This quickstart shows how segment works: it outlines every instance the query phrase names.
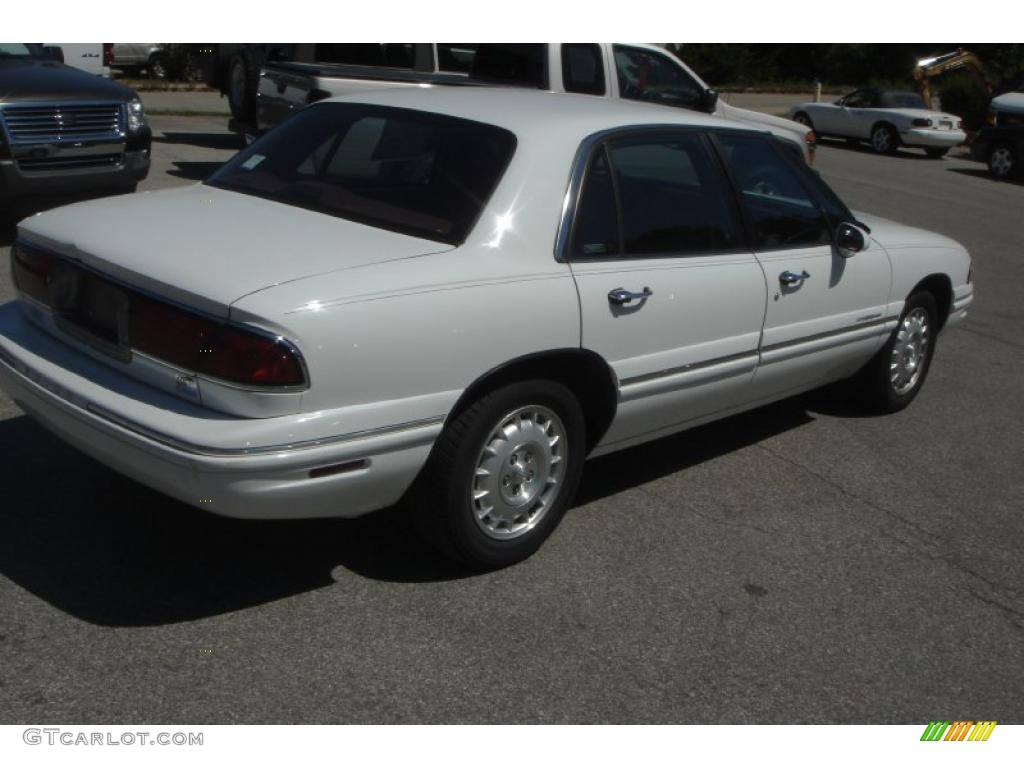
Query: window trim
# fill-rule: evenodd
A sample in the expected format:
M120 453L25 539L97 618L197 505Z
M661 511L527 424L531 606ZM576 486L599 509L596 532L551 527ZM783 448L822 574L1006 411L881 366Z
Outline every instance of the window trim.
M605 70L604 52L598 43L562 43L560 49L562 88L566 93L572 93L604 97L609 95L608 85ZM575 90L570 91L568 86L569 76L569 61L566 55L567 49L572 47L588 48L596 53L597 75L600 81L601 92L595 92Z
M649 124L609 129L595 133L583 140L574 158L555 242L554 253L555 260L560 263L609 263L642 260L702 258L753 253L744 217L745 213L736 198L734 185L728 176L716 148L710 140L708 128L700 127L669 124ZM739 238L736 248L681 253L663 252L639 254L628 254L624 252L622 212L616 176L609 152L609 168L612 174L619 234L619 252L611 257L607 255L589 257L573 255L571 251L582 194L592 160L599 151L605 151L608 143L625 138L651 137L690 135L697 137L707 155L714 173L718 173L723 186L723 194L726 204L731 204Z

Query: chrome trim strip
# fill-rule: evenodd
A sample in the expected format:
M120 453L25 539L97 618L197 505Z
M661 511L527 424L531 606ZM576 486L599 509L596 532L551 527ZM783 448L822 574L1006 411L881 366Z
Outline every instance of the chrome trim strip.
M810 335L787 341L761 347L761 353L770 352L818 340L869 329L875 327L881 328L889 322L897 320L897 316L891 318L862 323L858 323L838 329Z
M298 451L374 438L389 436L442 425L446 417L442 415L322 438L275 445L240 448L222 448L201 445L181 440L144 426L132 420L118 415L84 398L77 404L77 395L30 366L16 359L0 345L0 362L26 382L45 392L75 410L84 411L118 426L132 433L187 454L225 458L254 456ZM424 437L413 442L412 445L426 444L432 437Z
M177 450L195 455L219 457L239 457L263 455L285 452L292 452L412 431L417 429L440 425L444 422L444 416L438 416L392 425L323 438L269 446L257 446L248 448L228 449L199 445L174 438L143 426L133 421L117 415L93 403L88 403L87 409L90 413L107 420L127 430ZM416 442L427 443L428 439Z
M620 386L629 386L675 375L681 373L685 373L735 361L747 357L757 357L758 351L754 349L748 351L688 364L650 373L626 378L619 381Z

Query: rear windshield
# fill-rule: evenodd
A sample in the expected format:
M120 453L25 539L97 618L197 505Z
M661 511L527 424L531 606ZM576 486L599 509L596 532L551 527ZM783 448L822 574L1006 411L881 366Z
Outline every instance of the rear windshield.
M242 151L206 181L207 185L255 196L423 238L457 245L465 240L498 183L515 150L516 141L513 133L495 126L428 112L350 103L322 103L303 110Z
M881 107L888 108L901 108L926 109L926 106L921 96L915 93L909 92L889 92L881 92L879 101Z

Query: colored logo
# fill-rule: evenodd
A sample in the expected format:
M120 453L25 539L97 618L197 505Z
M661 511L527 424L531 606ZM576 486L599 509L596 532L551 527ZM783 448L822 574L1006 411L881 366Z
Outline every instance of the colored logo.
M998 722L995 721L956 721L952 722L946 721L931 721L926 728L920 740L925 741L987 741Z

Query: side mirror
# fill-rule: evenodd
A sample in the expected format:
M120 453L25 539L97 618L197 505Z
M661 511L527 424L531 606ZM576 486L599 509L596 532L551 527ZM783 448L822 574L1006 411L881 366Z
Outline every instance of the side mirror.
M59 46L45 46L43 50L47 57L52 60L64 63L64 56L62 48Z
M708 88L704 93L703 102L705 112L712 114L715 112L719 98L719 94L717 90Z
M835 240L835 244L841 256L845 258L849 258L865 249L867 245L863 230L848 222L844 222L836 229Z

